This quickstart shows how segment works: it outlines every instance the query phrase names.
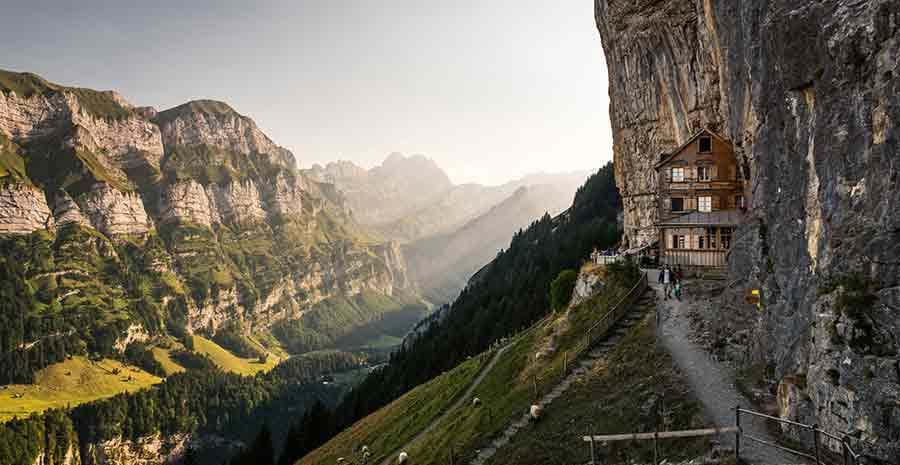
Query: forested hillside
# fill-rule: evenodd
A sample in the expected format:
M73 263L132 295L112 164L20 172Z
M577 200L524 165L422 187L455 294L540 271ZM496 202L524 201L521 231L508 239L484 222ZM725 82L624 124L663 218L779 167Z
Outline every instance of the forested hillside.
M443 315L409 343L395 352L386 366L371 373L360 386L347 395L336 412L338 425L346 427L418 385L454 367L467 358L482 351L499 338L510 335L535 322L550 310L549 284L563 270L578 267L594 247L610 247L620 239L617 218L621 209L621 201L613 177L613 168L611 162L591 176L577 192L572 207L553 219L548 214L514 235L507 249L498 254L495 259L472 277L468 285Z
M131 394L124 394L76 407L70 411L56 410L22 419L16 419L0 424L0 463L13 465L32 464L41 453L53 458L49 463L75 463L61 460L67 455L81 458L82 463L103 464L102 455L111 452L128 453L129 443L162 434L162 443L177 449L173 457L179 457L185 446L195 449L197 456L208 460L227 457L242 444L250 442L263 425L270 425L277 445L295 418L301 418L308 407L317 403L333 406L346 389L346 384L324 384L319 381L324 374L345 372L363 367L364 359L338 352L326 352L295 357L282 363L272 370L254 377L244 377L218 370L205 358L197 356L193 370L171 376L158 386Z

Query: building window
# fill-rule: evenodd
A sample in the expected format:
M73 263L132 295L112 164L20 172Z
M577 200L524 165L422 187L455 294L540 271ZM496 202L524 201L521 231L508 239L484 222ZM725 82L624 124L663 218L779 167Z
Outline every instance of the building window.
M672 235L672 249L686 249L686 235Z
M711 166L698 166L697 169L698 181L711 181Z
M671 198L671 211L674 212L680 212L684 211L684 199L679 197L675 197Z
M732 233L732 228L722 228L720 231L721 236L722 248L726 250L730 248Z
M707 244L709 249L715 249L716 247L716 229L718 228L707 228L706 232L707 234Z
M698 140L698 153L708 153L712 151L712 142L711 137L700 137Z
M672 167L671 170L671 178L672 182L684 182L684 167Z
M712 212L712 197L708 196L704 196L702 197L698 197L698 210L701 212Z
M705 237L701 235L698 239L698 248L700 249L704 249L706 241L704 240L706 239Z
M744 199L743 195L736 195L734 198L735 203L735 207L739 209L744 209L745 207Z

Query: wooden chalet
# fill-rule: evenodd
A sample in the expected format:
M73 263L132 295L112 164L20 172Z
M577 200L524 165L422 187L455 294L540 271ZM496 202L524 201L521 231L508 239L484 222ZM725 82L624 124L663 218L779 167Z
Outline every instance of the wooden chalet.
M712 132L704 129L696 134L680 147L669 154L663 154L655 167L658 174L658 223L660 263L685 267L724 267L726 263L726 254L731 245L734 230L740 222L747 204L744 194L743 182L740 178L732 145L726 140Z

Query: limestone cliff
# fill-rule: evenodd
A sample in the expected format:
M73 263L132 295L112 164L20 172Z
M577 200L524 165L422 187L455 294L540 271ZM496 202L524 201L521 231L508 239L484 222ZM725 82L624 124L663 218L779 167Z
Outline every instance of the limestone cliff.
M58 85L32 74L0 71L0 241L10 257L20 257L37 299L48 308L61 307L59 326L76 328L85 339L59 352L122 352L135 333L143 334L141 340L187 332L214 333L230 322L247 331L261 331L284 319L296 319L324 299L353 296L368 291L389 296L410 290L404 260L397 245L376 243L350 217L339 196L303 176L292 153L274 143L253 121L222 102L198 100L161 112L149 107L134 108L118 94Z
M892 0L762 1L737 0L596 0L596 19L608 63L616 175L625 205L625 231L630 246L653 240L655 174L652 167L661 153L675 148L699 128L706 126L733 141L752 204L750 216L739 229L729 260L733 289L722 298L723 323L754 333L744 363L766 362L780 384L782 414L857 437L867 454L884 460L900 456L900 330L897 320L900 304L900 218L894 209L900 200L900 169L896 162L900 113L900 4ZM764 312L738 304L749 287L762 289Z

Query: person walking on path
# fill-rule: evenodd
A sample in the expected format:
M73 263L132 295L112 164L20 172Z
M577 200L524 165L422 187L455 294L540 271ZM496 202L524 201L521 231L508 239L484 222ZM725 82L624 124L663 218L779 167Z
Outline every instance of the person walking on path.
M662 278L664 290L665 299L668 300L671 294L671 283L672 275L670 270L667 265L662 272L663 277Z

